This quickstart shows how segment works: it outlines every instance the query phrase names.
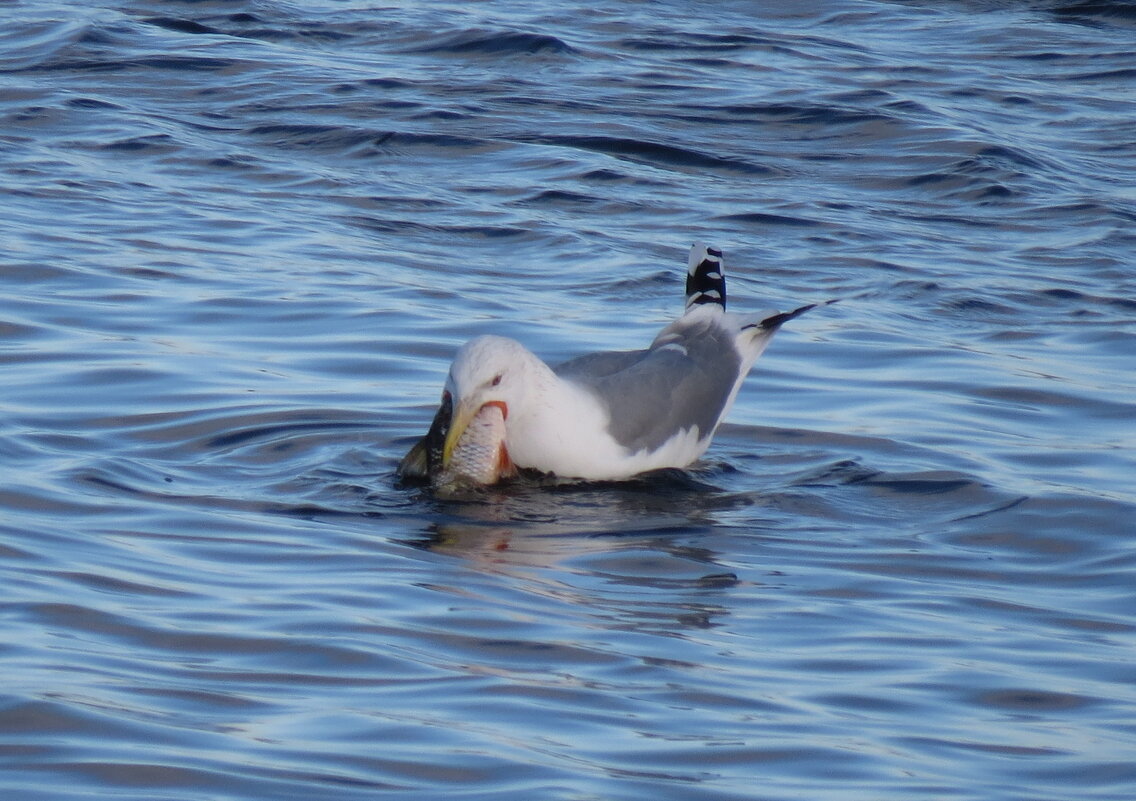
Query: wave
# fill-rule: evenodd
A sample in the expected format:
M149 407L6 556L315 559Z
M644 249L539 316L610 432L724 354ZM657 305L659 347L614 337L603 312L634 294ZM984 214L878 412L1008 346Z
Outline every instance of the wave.
M707 170L770 177L780 174L780 170L739 158L714 155L688 147L668 144L642 139L593 135L534 135L514 138L522 142L591 151L662 167L690 170Z
M432 42L407 48L405 52L432 54L503 56L557 55L577 54L577 50L563 40L552 35L517 31L491 31L469 30L454 34L448 34Z

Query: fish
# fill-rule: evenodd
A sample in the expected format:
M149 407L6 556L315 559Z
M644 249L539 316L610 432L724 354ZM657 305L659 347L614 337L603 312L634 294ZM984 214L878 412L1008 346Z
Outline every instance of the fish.
M515 472L505 445L505 415L499 404L490 403L483 406L459 437L448 462L433 480L435 488L442 487L491 485Z
M399 477L428 479L434 489L446 491L492 485L518 474L509 456L505 441L505 411L499 403L489 403L482 406L462 432L454 444L448 458L445 457L445 444L449 434L452 415L452 404L446 392L429 432L405 457L399 467Z
M440 474L443 468L444 445L450 430L453 410L452 399L448 392L444 392L438 410L426 435L413 446L401 461L397 469L398 478L405 481L415 482L429 479Z

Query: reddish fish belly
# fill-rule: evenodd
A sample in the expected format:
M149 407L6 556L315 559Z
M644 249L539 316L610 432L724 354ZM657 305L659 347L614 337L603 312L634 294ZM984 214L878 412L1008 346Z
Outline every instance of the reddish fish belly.
M506 477L515 474L516 470L510 459L505 442L505 420L508 408L502 403L494 401L482 406L458 439L448 463L434 481L436 487L491 485Z

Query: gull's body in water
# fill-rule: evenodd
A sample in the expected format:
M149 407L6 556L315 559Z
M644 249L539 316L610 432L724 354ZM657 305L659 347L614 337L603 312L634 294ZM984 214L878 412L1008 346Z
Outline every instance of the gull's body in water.
M400 477L429 479L437 486L458 483L477 485L493 484L523 468L582 480L620 480L654 469L687 467L705 452L717 428L732 405L744 378L782 324L816 306L811 304L786 313L768 312L746 318L727 312L721 251L695 244L690 255L684 314L661 331L646 350L591 353L551 367L513 339L484 335L465 344L458 352L449 372L440 408L427 435L412 448L399 466Z

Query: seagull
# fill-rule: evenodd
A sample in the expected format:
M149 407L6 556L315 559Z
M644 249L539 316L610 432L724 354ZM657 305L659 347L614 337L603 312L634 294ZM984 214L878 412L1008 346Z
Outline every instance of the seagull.
M690 251L684 313L661 331L647 349L586 354L551 367L516 340L490 335L477 337L458 349L446 380L441 404L428 434L410 449L397 471L402 479L433 479L446 468L463 433L485 406L496 405L504 418L504 438L499 477L508 477L521 468L568 479L621 480L663 468L685 468L702 456L734 402L743 381L780 326L819 305L809 304L788 312L771 312L745 317L727 312L722 251L696 243Z

